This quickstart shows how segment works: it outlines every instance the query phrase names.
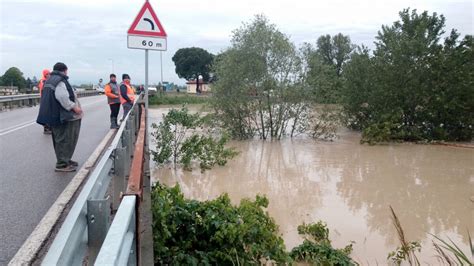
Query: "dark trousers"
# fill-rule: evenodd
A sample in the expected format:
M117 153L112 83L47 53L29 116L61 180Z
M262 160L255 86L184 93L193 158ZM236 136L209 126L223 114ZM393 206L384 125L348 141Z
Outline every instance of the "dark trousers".
M125 119L125 118L133 106L133 105L134 104L130 103L127 102L123 104L123 115L122 120Z
M79 135L81 124L81 120L68 121L63 124L59 126L55 126L51 127L52 133L53 144L57 160L56 167L61 168L67 166L72 157L76 147Z
M112 104L109 104L111 112L110 117L113 118L117 118L118 116L118 115L120 108L120 103L116 103Z

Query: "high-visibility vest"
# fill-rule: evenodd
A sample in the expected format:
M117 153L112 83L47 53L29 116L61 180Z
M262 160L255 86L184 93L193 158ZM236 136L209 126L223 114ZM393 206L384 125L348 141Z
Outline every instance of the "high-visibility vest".
M127 95L128 97L132 102L133 103L135 99L135 95L133 90L131 86L127 84L123 83L121 85L123 84L124 85L127 87ZM121 104L123 104L127 102L125 98L123 98L121 92L120 94L120 100Z
M120 89L118 84L114 83L107 83L105 86L104 91L105 95L106 95L108 100L108 104L113 104L120 103L120 98L119 94Z

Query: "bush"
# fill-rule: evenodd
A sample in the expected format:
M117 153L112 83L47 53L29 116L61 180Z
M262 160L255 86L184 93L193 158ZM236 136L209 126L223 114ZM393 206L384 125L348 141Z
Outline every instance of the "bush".
M305 224L298 226L298 233L305 238L304 242L300 245L292 249L290 256L293 259L299 262L306 262L315 265L331 266L336 265L355 265L354 261L349 256L352 251L352 243L347 246L343 249L336 249L332 247L329 238L329 230L324 222L320 221L313 224Z
M278 234L278 228L273 219L262 209L268 206L268 199L258 195L254 201L243 199L238 206L232 205L227 194L222 195L216 199L202 202L185 199L178 185L170 189L157 183L152 192L152 203L155 265L238 265L259 264L262 259L272 260L278 263L290 262L286 252L283 240Z
M271 262L279 264L290 264L294 261L311 263L315 265L351 265L355 264L349 256L352 250L352 243L343 249L336 249L332 247L329 238L329 231L325 223L320 221L314 224L305 224L298 226L298 232L305 237L303 244L294 248L289 254L285 250L285 246L274 220L264 210L269 204L267 197L257 195L254 201L243 199L238 206L232 205L228 195L224 194L213 200L201 202L196 200L185 199L180 189L179 185L169 188L158 183L153 187L152 195L153 230L155 265L239 265L260 264L266 262Z
M208 122L211 120L208 116L201 117L199 113L191 114L185 106L180 109L171 109L167 114L163 116L163 121L158 125L153 122L152 127L155 130L152 135L156 144L156 151L152 151L153 160L159 164L164 164L169 162L173 162L175 169L180 162L186 170L191 170L192 161L198 161L202 171L212 168L216 164L222 166L226 164L228 160L234 157L238 154L233 148L224 148L229 138L223 133L219 132L217 133L213 132L215 128ZM218 137L213 135L220 135Z
M182 93L184 94L182 96L174 95L168 95L164 94L160 95L154 95L149 97L149 104L152 105L173 105L194 104L204 104L208 103L210 98L207 96L193 96Z

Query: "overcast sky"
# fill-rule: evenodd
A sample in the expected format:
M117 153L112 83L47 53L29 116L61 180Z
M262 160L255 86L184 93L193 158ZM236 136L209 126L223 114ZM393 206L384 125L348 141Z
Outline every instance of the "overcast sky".
M149 0L168 35L168 50L163 53L163 80L182 84L186 82L176 76L171 58L178 49L193 46L203 48L215 54L228 47L232 30L240 27L242 23L251 21L256 14L263 14L294 42L298 45L304 42L314 43L320 35L342 33L350 36L353 43L360 44L373 48L374 38L382 24L390 25L398 19L398 12L404 8L409 7L445 15L446 19L446 32L455 27L463 36L474 32L473 19L474 9L473 0L310 0L304 1L292 0L243 0L237 1L219 0ZM0 28L0 76L11 66L19 67L26 77L40 76L41 70L52 67L56 61L67 63L72 84L95 83L100 78L107 80L113 64L115 74L129 73L133 83L144 83L144 51L128 49L126 35L127 31L144 2L139 0L0 0L1 23ZM152 51L150 55L150 83L160 82L160 52Z

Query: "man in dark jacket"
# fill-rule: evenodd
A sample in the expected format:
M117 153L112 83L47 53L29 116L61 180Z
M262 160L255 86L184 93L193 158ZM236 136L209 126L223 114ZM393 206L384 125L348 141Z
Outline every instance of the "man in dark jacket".
M71 160L73 154L77 143L80 130L81 120L83 116L82 110L79 102L71 86L68 81L67 70L67 66L63 63L58 62L54 66L49 79L45 82L42 93L37 123L49 126L52 130L53 145L57 160L55 171L60 172L72 172L76 170L78 163Z
M124 120L129 112L133 106L135 99L135 93L130 83L130 76L127 74L123 74L122 77L122 82L120 86L120 101L122 105L123 109L123 114L122 121Z
M110 82L105 85L104 92L107 97L108 102L111 111L110 118L111 125L110 126L111 129L115 129L119 128L119 126L117 122L117 119L120 107L120 98L119 94L120 94L119 90L120 90L119 86L116 81L116 75L114 74L110 74Z

